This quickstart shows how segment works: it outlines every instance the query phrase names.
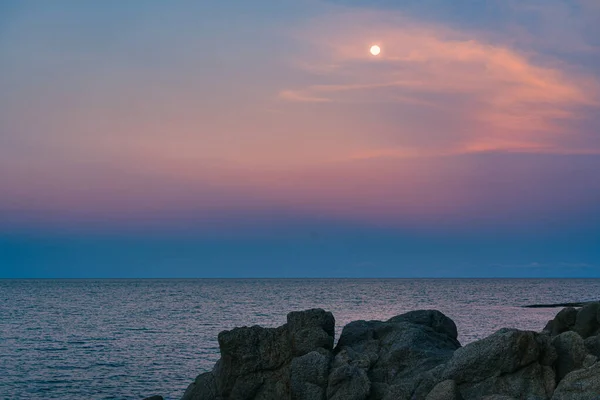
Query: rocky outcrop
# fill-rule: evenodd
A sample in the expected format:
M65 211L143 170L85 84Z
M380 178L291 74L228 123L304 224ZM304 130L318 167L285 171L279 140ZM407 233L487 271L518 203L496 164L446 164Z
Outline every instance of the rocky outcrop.
M574 370L582 368L585 359L587 355L587 351L582 337L578 334L572 331L567 331L553 338L551 342L557 353L557 359L555 364L555 368L557 376L557 380L561 380L569 373Z
M560 311L553 320L549 321L544 330L554 336L567 331L573 331L578 333L583 339L600 334L600 303L596 302L586 303L586 305L579 309L571 307L566 308Z
M324 398L333 346L335 322L332 313L317 309L301 312L293 312L288 315L286 324L278 328L264 328L257 326L238 328L220 333L218 337L221 357L211 372L200 375L187 389L182 400L240 399L317 399Z
M578 333L581 337L585 339L591 336L598 335L600 332L600 303L592 303L583 307L578 311L575 323L572 330Z
M286 324L278 328L244 327L222 332L218 337L221 357L212 371L199 375L186 391L182 400L471 400L479 399L496 400L524 399L529 400L600 399L600 365L597 361L600 355L600 303L590 303L579 309L569 307L564 309L539 333L514 329L502 329L486 338L461 347L455 323L442 313L432 310L413 311L384 321L354 321L345 326L335 348L333 347L335 322L331 313L318 309L289 313Z
M520 398L533 399L549 399L555 387L555 375L552 368L556 355L548 339L542 335L532 332L513 329L502 329L489 337L472 343L456 351L451 359L446 365L442 374L443 379L453 379L459 386L461 392L464 397L476 399L489 395L498 394Z
M565 376L563 380L559 384L554 393L552 400L597 400L600 396L600 363L596 363L587 368L574 371Z
M548 332L553 336L555 336L567 331L572 330L575 324L578 312L578 310L572 307L567 307L560 311L553 320L549 321L544 330Z
M332 374L335 378L328 387L328 396L333 399L337 398L362 400L367 398L375 400L387 398L411 398L424 380L427 372L449 360L456 349L460 347L457 337L457 330L453 321L438 311L417 311L398 316L386 321L355 321L344 327L335 351L335 357L332 367ZM352 397L341 397L337 392L344 393L360 384L361 391L354 391ZM347 379L339 379L346 375ZM371 385L373 390L368 390Z

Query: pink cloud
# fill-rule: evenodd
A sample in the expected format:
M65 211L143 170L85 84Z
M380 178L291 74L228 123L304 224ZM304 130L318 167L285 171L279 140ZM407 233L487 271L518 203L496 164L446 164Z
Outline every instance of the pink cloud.
M456 31L439 25L429 25L410 20L399 14L362 11L324 16L314 21L297 37L313 45L318 56L300 66L312 65L307 71L319 71L319 83L325 75L331 82L284 89L279 96L282 100L348 104L368 104L374 101L392 104L415 106L445 112L431 115L451 140L445 141L444 147L435 151L440 154L500 150L575 152L579 149L561 149L555 138L565 134L576 135L574 131L565 126L565 121L576 121L585 118L584 110L599 108L600 84L595 75L582 73L564 63L560 64L535 53L523 54L501 43L492 43L478 37L476 33ZM366 152L415 155L415 150L381 150L376 148ZM410 127L416 121L406 120L401 128L404 136L419 136L418 132L410 133ZM373 42L382 46L382 56L372 57L367 50ZM457 129L448 128L443 113L449 114L461 126ZM419 145L418 141L404 140L408 149ZM393 121L382 121L392 128Z

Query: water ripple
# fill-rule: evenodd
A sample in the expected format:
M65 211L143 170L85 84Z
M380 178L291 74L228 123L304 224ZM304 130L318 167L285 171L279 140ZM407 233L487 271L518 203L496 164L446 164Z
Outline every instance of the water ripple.
M177 399L198 373L209 370L219 357L217 335L222 330L245 325L277 326L283 324L289 311L318 307L331 310L336 318L337 336L344 324L357 319L385 319L413 309L440 309L458 324L460 340L463 344L486 336L503 327L540 330L558 310L552 309L522 309L523 304L592 300L600 298L600 280L525 280L433 279L297 280L216 280L0 280L0 297L5 299L0 308L0 395L8 399L139 399L154 394L161 394L169 399Z

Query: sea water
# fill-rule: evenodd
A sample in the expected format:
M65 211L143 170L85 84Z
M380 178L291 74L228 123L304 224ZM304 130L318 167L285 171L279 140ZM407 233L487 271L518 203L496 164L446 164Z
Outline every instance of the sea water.
M460 341L463 345L486 336L503 327L513 327L539 331L560 309L522 309L527 304L592 300L600 298L600 279L404 279L202 279L166 280L0 280L0 399L139 399L157 393L168 399L179 399L187 386L200 373L210 370L219 356L217 336L220 331L246 325L278 326L285 323L287 312L319 307L333 312L336 320L336 334L338 338L344 324L354 320L384 320L413 309L438 309L457 322Z

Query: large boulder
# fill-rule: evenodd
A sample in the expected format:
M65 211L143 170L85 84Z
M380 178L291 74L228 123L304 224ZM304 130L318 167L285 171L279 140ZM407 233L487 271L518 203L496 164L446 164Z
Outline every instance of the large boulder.
M264 328L258 326L237 328L230 331L221 332L218 336L221 358L214 371L218 394L226 398L244 399L265 398L266 393L277 393L283 396L285 388L285 377L290 372L285 370L292 359L292 347L289 333L286 326L275 328Z
M585 304L582 308L578 309L571 307L566 308L560 311L553 320L549 321L544 330L554 336L555 336L567 331L573 331L577 333L584 339L596 335L600 334L600 302L590 302Z
M192 384L190 384L183 395L182 400L217 400L217 390L215 378L212 372L209 372L198 375Z
M333 349L335 330L335 320L332 314L319 309L313 309L311 310L296 312L290 312L287 316L287 322L286 327L290 335L292 350L294 356L301 356L310 352L316 349L323 348L329 350Z
M337 357L329 377L327 392L327 400L365 400L369 396L371 389L371 383L365 369L359 366L341 361Z
M502 395L518 399L531 400L546 400L550 398L555 387L555 375L551 367L542 365L538 363L534 363L505 376L497 375L491 376L479 382L468 382L464 383L459 386L461 393L466 400L477 400L488 395L493 394Z
M576 370L566 375L561 381L557 387L551 400L596 400L600 398L600 363L594 363L591 367L584 369Z
M585 339L598 333L598 331L600 328L600 323L598 319L598 314L600 311L600 303L596 302L588 304L580 309L577 314L575 325L573 326L572 330L578 333L581 337Z
M433 379L427 381L427 385L420 385L427 377L427 372L449 360L454 351L461 346L457 339L456 327L453 321L438 311L427 310L404 314L385 321L355 321L345 326L337 345L328 390L328 398L338 393L352 393L351 397L336 396L335 398L360 400L368 398L372 400L387 399L409 399L415 396L419 385L424 398L437 382ZM369 391L362 390L370 387ZM360 390L354 390L357 386Z
M186 390L183 400L196 400L229 399L233 400L310 399L318 400L325 392L331 352L333 346L335 321L332 314L319 309L315 309L288 314L287 323L279 328L264 328L257 326L237 328L221 332L218 336L221 357L211 372L200 375Z
M582 368L587 352L583 338L577 333L572 331L568 331L560 334L552 339L552 344L556 350L557 354L557 359L555 363L555 368L557 380L558 382L571 371Z
M293 400L320 400L325 398L326 391L328 380L328 375L331 356L328 352L322 351L313 351L299 357L294 358L291 363L290 375L290 384L291 396Z
M572 329L575 324L577 316L578 310L572 307L567 307L562 310L557 314L553 320L549 321L544 330L549 332L553 337L559 334Z
M453 321L442 313L434 310L417 310L402 314L387 320L391 323L402 322L408 322L429 327L435 331L450 337L456 340L458 336L458 333L456 325Z
M509 396L531 400L541 400L550 398L555 386L555 375L551 366L556 359L556 355L553 351L548 338L543 335L532 332L513 329L503 329L488 337L472 343L457 350L444 368L442 375L442 379L453 379L458 385L463 396L467 399L477 399L493 394Z

